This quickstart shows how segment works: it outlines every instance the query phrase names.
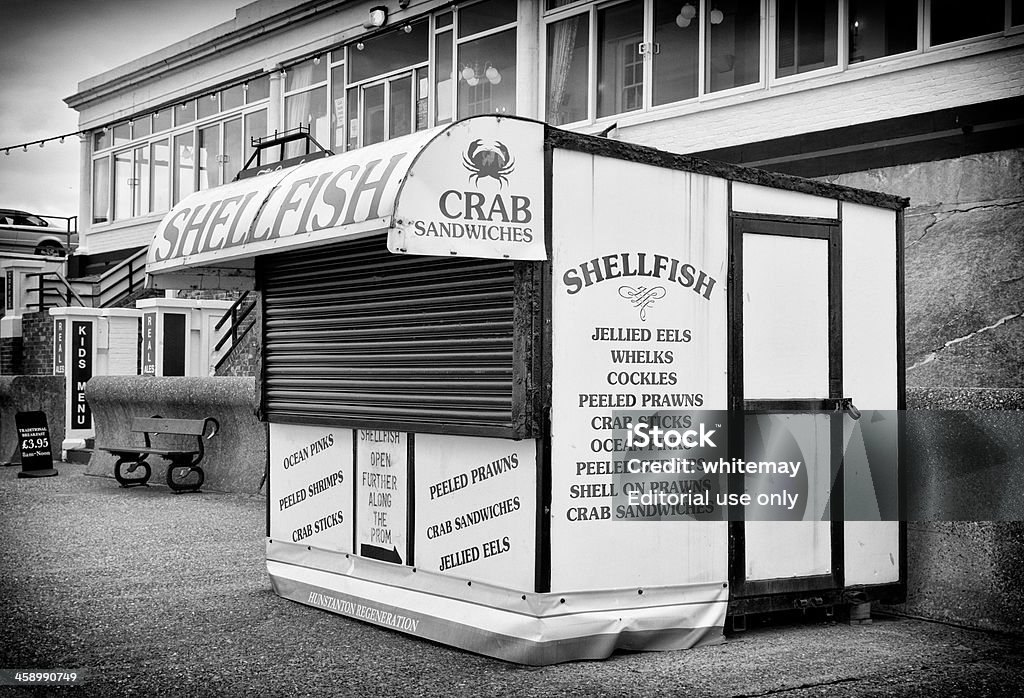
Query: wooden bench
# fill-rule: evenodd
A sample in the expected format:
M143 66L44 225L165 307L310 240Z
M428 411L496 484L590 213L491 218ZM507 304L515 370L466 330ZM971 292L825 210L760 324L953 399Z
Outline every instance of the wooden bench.
M118 459L115 465L115 478L122 487L146 486L152 471L146 459L151 455L158 456L167 462L166 480L169 487L177 493L189 491L198 491L204 480L204 473L199 464L204 456L204 441L212 438L220 428L217 420L212 417L201 419L173 419L156 416L150 418L133 418L130 432L143 434L144 446L102 446L101 449L110 453ZM159 435L176 436L196 436L196 448L171 447L167 448L153 448L152 438ZM127 475L142 468L145 474L133 477ZM128 466L125 472L121 469Z

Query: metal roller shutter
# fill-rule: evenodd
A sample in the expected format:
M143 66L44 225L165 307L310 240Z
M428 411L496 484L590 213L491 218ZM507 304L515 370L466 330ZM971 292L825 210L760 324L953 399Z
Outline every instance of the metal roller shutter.
M517 436L514 415L514 270L511 261L408 256L389 254L381 236L327 247L269 256L260 261L257 271L264 301L264 341L263 410L268 421L398 429L409 431Z

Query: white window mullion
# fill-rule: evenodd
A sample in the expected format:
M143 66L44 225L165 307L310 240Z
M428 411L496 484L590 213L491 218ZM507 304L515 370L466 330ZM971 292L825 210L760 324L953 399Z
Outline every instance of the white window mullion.
M590 27L589 36L589 55L588 70L589 74L588 79L589 84L588 107L588 119L592 124L596 119L597 112L598 62L598 56L597 15L595 7L591 7L589 11L589 23Z

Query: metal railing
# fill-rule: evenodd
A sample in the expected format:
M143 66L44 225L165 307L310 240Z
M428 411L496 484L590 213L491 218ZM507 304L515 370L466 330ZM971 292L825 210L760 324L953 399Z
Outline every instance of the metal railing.
M94 307L111 307L128 296L144 287L145 281L146 258L149 248L143 248L136 253L104 272L93 285L94 291Z
M42 312L51 307L68 307L76 303L83 307L111 307L145 286L145 257L148 252L145 248L106 271L93 282L70 282L60 271L28 273L26 277L38 277L38 283L28 290L36 295L35 302L28 305Z
M74 302L83 307L91 307L90 303L74 290L70 282L60 272L52 271L50 272L38 272L25 274L26 278L38 277L38 283L27 290L31 293L36 293L36 303L29 303L30 308L34 305L40 313L51 307L70 307Z
M241 327L255 307L258 299L253 299L247 305L246 303L251 293L246 290L232 305L225 313L214 327L214 331L220 331L223 326L230 322L228 330L215 345L214 352L219 352L229 341L230 344L215 366L215 371L220 369L234 350L253 328L256 323L255 317L245 328Z

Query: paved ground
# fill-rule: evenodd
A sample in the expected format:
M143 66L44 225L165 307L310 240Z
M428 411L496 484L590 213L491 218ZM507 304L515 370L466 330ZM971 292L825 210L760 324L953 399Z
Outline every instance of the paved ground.
M179 695L386 696L732 696L1021 695L1024 691L1024 640L905 619L878 619L870 626L853 627L834 623L761 627L736 636L723 645L683 652L616 655L608 660L530 669L470 654L282 600L271 592L263 561L264 498L211 493L175 496L164 486L122 491L112 479L84 476L82 466L60 464L60 477L37 480L16 479L17 468L0 468L0 668L79 669L86 673L84 686L41 689L0 688L0 695L175 696Z

